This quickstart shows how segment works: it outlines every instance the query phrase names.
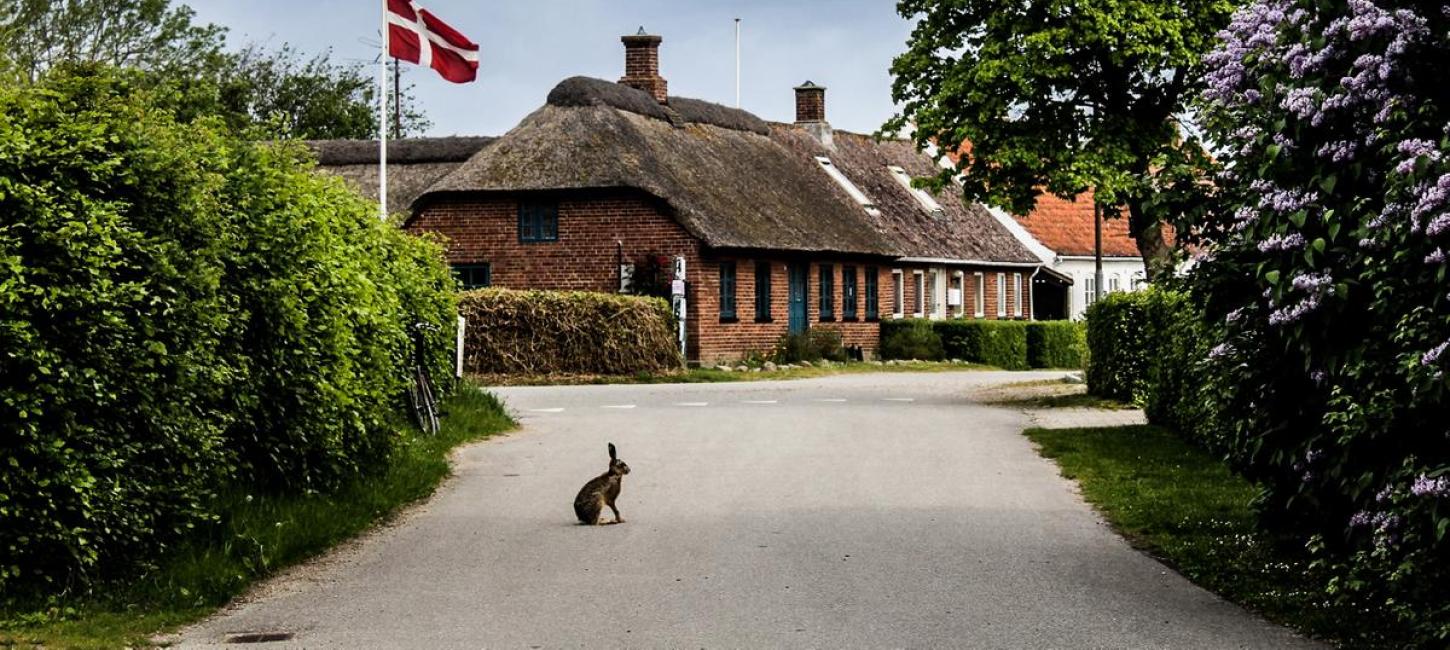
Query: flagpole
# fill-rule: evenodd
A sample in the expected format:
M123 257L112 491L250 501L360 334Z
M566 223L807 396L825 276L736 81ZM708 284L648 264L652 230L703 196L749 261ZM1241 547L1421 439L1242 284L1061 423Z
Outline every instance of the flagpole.
M388 216L387 197L388 188L387 169L387 61L389 50L389 34L390 30L387 0L380 0L382 7L382 25L381 50L379 58L378 88L379 118L379 184L380 218L386 220Z

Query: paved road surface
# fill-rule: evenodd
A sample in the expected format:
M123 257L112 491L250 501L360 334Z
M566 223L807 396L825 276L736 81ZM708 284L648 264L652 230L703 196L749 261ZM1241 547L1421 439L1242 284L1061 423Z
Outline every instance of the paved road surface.
M1312 645L1204 592L1125 544L1097 519L1050 462L1040 459L1019 432L1028 421L1019 411L975 405L966 396L985 383L1043 378L1049 373L966 373L843 375L806 381L698 385L513 388L500 391L520 416L523 431L461 450L456 476L430 503L355 547L270 586L260 596L184 633L183 646L214 644L237 632L290 632L293 640L263 647L353 648L602 647L703 647L1280 648ZM609 440L632 467L620 500L624 526L576 526L570 504L579 486L606 467Z

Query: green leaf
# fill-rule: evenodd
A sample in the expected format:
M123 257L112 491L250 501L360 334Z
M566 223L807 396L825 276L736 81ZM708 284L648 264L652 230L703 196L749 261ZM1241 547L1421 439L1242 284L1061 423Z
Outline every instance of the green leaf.
M1337 183L1337 176L1332 174L1325 177L1320 180L1320 188L1327 194L1332 194Z

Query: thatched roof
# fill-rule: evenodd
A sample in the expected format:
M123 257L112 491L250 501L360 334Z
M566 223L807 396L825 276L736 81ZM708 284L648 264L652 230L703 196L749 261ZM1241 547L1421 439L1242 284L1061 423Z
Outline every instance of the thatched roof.
M390 140L388 144L389 200L390 206L405 207L410 205L422 192L496 139L488 137L441 137ZM374 140L314 140L305 142L318 156L318 169L342 177L359 193L370 199L378 198L378 142Z
M984 207L964 202L959 193L945 192L937 198L944 212L933 216L891 175L886 166L895 165L918 177L935 175L935 162L903 141L877 142L866 136L837 131L829 148L799 126L767 123L747 112L698 100L671 97L663 107L643 91L607 81L576 77L556 85L546 105L422 193L417 204L469 193L612 188L636 188L666 201L684 227L711 247L795 251L814 251L972 261L1034 263L1038 261ZM825 156L875 202L880 215L869 214L821 169L814 156Z

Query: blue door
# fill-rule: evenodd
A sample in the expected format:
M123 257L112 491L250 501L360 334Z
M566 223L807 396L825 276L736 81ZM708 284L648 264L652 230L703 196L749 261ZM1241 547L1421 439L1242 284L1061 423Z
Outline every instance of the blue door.
M808 327L808 288L809 266L805 264L789 264L788 269L789 332L793 334L804 333Z

